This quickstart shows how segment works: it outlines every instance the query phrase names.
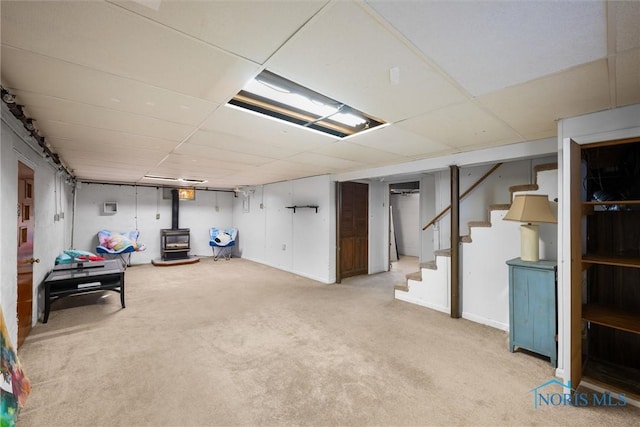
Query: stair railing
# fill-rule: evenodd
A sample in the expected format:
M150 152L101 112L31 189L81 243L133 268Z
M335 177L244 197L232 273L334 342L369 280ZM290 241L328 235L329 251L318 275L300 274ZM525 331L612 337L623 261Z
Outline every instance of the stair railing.
M460 196L459 200L461 200L469 194L497 169L503 164L500 162L495 165L481 177L464 192ZM439 213L422 228L423 231L427 229L428 227L432 225L448 212L451 208L451 204Z

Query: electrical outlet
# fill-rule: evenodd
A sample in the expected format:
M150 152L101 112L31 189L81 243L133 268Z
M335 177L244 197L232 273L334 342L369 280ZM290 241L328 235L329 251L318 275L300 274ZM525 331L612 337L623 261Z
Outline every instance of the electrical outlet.
M64 212L60 212L59 217L59 219L62 219L60 220L64 219Z
M156 213L156 220L159 220L160 218L160 213Z

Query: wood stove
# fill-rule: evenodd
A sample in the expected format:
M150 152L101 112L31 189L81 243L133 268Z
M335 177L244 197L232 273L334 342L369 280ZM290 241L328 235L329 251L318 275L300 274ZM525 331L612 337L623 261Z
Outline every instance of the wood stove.
M190 244L190 228L183 229L178 228L174 229L161 229L161 256L162 260L168 260L187 259L189 258Z
M186 228L179 228L179 198L177 189L172 189L172 229L161 229L161 246L160 244L161 257L162 261L173 260L189 259L190 243L190 229Z

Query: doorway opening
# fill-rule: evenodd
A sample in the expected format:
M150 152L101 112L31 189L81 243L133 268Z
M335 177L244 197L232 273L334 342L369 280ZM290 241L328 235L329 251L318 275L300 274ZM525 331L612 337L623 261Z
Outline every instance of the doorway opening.
M390 270L398 271L407 274L419 271L421 243L420 214L420 181L410 181L400 183L394 183L389 185L390 194L389 199L389 254Z

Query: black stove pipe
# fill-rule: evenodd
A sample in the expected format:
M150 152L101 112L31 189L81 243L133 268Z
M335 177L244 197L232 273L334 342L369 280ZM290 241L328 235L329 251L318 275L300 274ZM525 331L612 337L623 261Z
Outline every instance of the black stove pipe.
M172 229L175 229L174 230L179 228L178 223L179 225L179 202L178 189L173 189L171 190L172 198Z

